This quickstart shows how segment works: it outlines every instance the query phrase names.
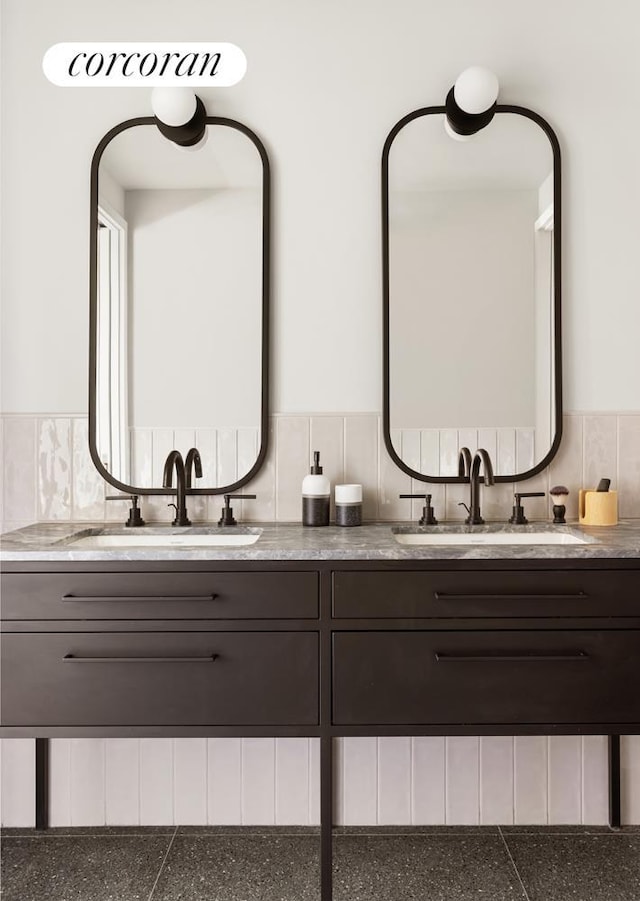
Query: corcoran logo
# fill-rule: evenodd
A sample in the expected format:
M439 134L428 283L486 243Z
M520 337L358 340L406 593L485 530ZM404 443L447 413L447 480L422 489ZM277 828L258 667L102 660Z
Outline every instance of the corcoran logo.
M70 42L56 44L48 49L43 59L43 71L48 80L59 86L101 87L196 86L227 87L236 84L244 77L247 66L246 57L240 48L230 43L103 43Z

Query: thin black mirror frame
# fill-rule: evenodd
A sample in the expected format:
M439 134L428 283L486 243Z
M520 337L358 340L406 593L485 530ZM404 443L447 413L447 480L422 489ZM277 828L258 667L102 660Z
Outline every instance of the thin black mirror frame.
M263 464L268 450L270 315L270 282L271 262L270 255L271 237L270 233L271 213L271 171L267 151L259 137L249 128L240 122L229 118L206 116L206 124L233 128L248 137L256 147L261 158L263 173L262 200L262 338L260 445L255 464L246 475L230 485L212 488L187 488L187 495L220 495L233 492L250 482L257 475ZM96 444L97 399L97 257L99 164L103 154L112 139L126 130L140 126L156 126L155 117L138 117L121 122L106 133L99 143L94 153L91 166L90 207L90 333L89 356L89 448L93 463L104 480L119 490L128 494L145 495L175 495L177 489L145 488L125 484L111 475L102 464Z
M512 475L495 475L495 481L503 483L516 482L531 478L544 470L555 456L561 443L563 424L562 391L562 336L561 297L562 270L561 247L562 224L561 155L559 141L552 127L542 116L525 107L499 104L495 110L496 114L516 114L532 120L545 132L553 151L553 169L554 233L553 237L554 269L553 313L554 331L554 358L555 434L549 451L539 463L525 472ZM467 483L469 478L462 476L432 476L421 473L408 466L398 455L392 443L390 431L390 321L389 248L389 154L394 140L403 127L412 121L423 116L445 114L445 106L431 106L412 111L397 122L388 134L382 153L381 189L382 209L382 274L383 296L383 433L386 449L393 462L404 472L416 480L431 483Z

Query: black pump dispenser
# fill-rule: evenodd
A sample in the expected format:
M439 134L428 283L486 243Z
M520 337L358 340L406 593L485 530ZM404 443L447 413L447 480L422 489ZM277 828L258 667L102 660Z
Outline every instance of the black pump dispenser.
M328 526L330 519L330 501L331 487L329 479L323 475L323 468L320 464L320 451L313 451L313 463L310 469L310 474L305 477L302 484L302 521L304 526Z

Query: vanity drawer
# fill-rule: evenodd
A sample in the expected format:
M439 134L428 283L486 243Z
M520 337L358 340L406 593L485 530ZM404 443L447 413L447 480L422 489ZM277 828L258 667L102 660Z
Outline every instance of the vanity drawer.
M318 574L314 572L222 572L216 573L194 572L142 572L70 573L12 573L2 575L2 618L6 620L213 619L306 619L319 617Z
M338 632L333 638L334 723L340 725L525 724L640 723L640 631L546 631L438 632Z
M517 571L367 571L338 571L333 574L333 615L337 618L408 618L509 617L640 616L640 570L576 570L556 571L523 570Z
M206 633L55 633L9 634L2 636L2 724L6 726L81 726L316 725L318 721L318 634L313 632L231 633L210 632Z

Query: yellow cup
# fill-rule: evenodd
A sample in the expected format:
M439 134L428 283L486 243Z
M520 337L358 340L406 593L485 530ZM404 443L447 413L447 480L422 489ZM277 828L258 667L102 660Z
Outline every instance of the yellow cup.
M618 495L617 491L600 492L593 490L580 489L579 494L579 522L584 525L591 526L605 526L616 525L618 521Z

